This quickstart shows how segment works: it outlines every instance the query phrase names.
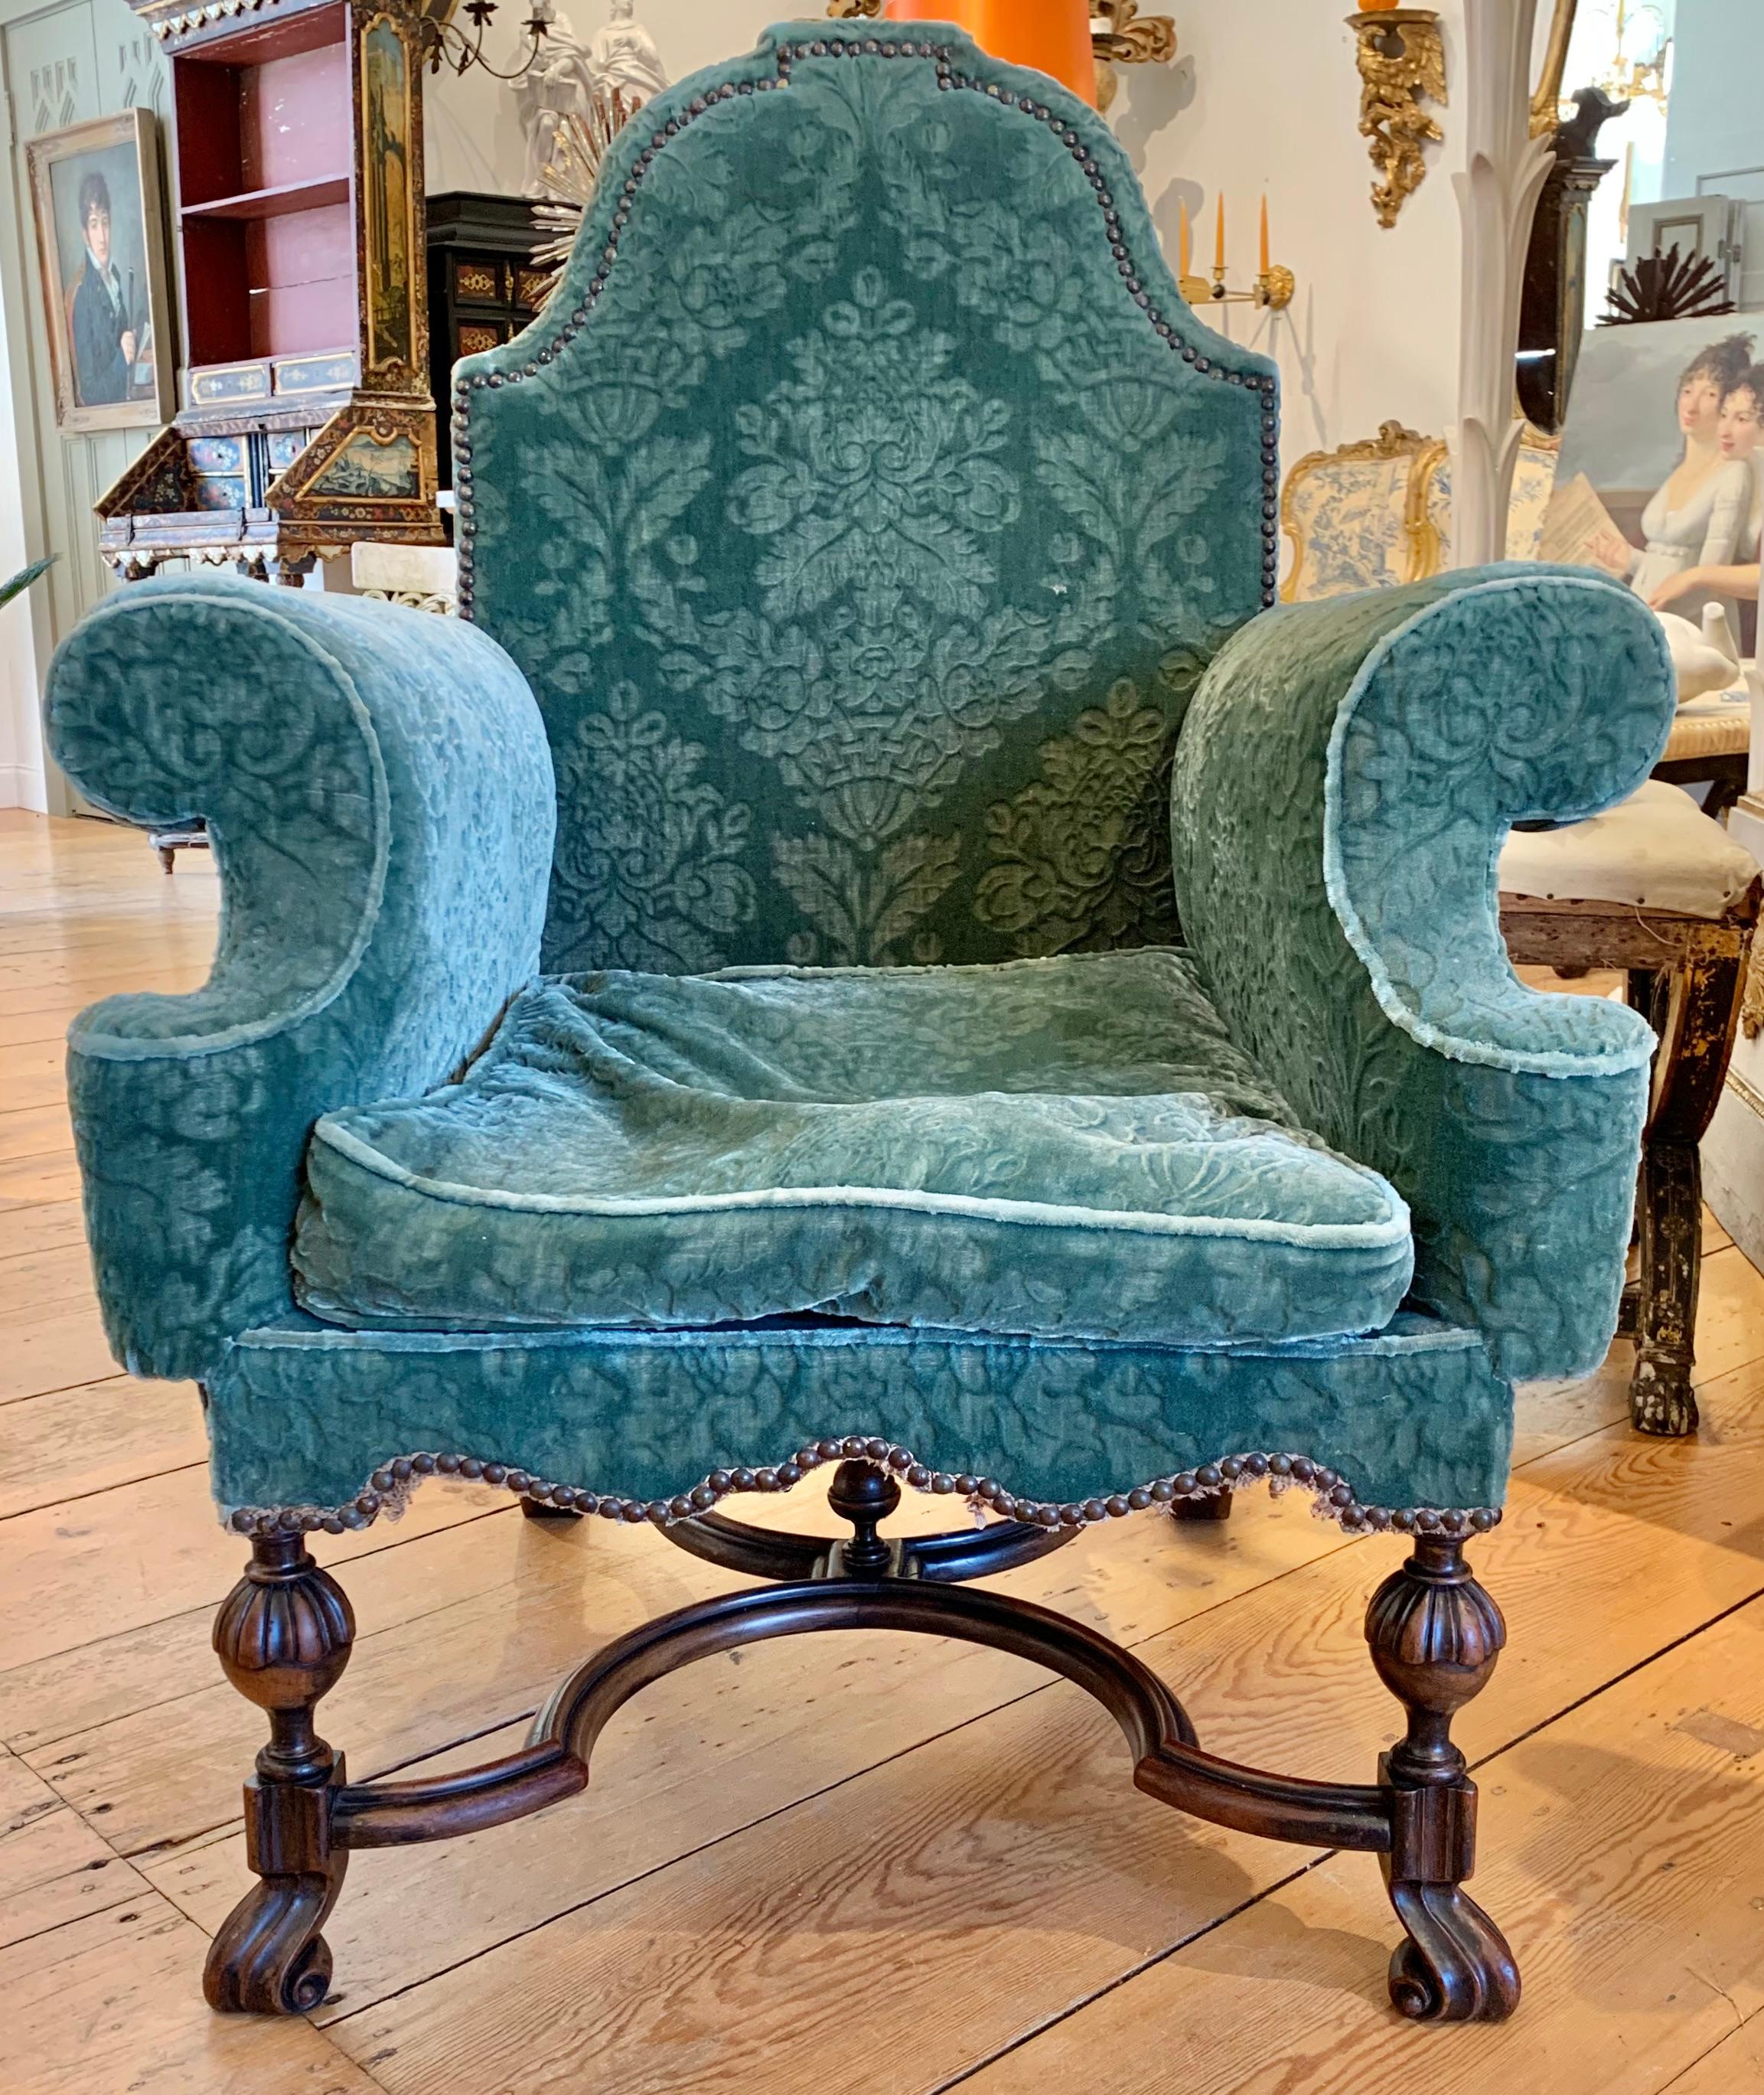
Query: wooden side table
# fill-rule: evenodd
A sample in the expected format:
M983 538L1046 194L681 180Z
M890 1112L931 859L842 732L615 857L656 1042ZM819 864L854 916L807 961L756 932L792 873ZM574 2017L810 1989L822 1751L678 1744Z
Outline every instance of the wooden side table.
M1638 1194L1640 1274L1625 1291L1622 1331L1636 1339L1636 1355L1631 1386L1631 1422L1643 1433L1688 1435L1699 1422L1691 1379L1701 1260L1701 1141L1720 1098L1742 1000L1749 952L1760 908L1761 882L1756 877L1715 917L1604 899L1545 899L1504 891L1500 896L1501 926L1514 962L1570 970L1620 970L1627 976L1629 1002L1650 1021L1658 1037Z

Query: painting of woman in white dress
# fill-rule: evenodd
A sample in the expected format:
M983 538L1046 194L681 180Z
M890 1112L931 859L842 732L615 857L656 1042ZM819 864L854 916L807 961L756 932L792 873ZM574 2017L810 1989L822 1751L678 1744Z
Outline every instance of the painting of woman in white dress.
M1740 557L1754 503L1755 482L1751 463L1721 447L1721 403L1733 385L1750 367L1754 337L1735 333L1701 347L1679 374L1675 396L1676 420L1682 442L1677 462L1647 502L1639 520L1644 542L1639 549L1613 533L1594 542L1594 555L1614 573L1627 576L1636 593L1649 599L1695 568L1726 566Z
M1741 618L1735 615L1741 601L1756 602L1759 596L1761 551L1764 551L1764 363L1747 367L1728 383L1721 401L1718 421L1718 446L1724 460L1737 460L1749 466L1752 483L1750 507L1735 557L1728 563L1704 562L1663 579L1649 595L1654 609L1675 608L1694 619L1707 601L1722 602L1736 636L1742 631Z

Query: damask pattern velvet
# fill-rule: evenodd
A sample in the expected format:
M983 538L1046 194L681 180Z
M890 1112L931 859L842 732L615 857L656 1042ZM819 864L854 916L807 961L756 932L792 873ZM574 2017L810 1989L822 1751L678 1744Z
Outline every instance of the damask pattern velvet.
M971 962L1171 938L1165 812L1170 743L1202 668L1262 598L1264 363L1188 320L1127 165L1108 128L1041 76L1000 66L956 37L956 67L978 87L943 86L930 58L800 58L781 76L773 31L755 55L682 85L620 134L554 314L598 295L581 326L554 320L461 367L464 580L473 615L512 652L538 695L556 751L560 808L546 965L699 973L734 963ZM832 47L876 39L875 23L799 27ZM1152 294L1187 330L1188 359L1145 310ZM1058 101L1061 134L1013 102Z
M1302 1453L1337 1470L1362 1504L1451 1509L1498 1505L1504 1495L1512 1435L1511 1396L1474 1334L1405 1313L1379 1336L1227 1352L1011 1339L825 1325L717 1331L499 1334L350 1332L310 1326L253 1331L229 1351L211 1391L215 1490L222 1507L347 1505L379 1466L403 1454L451 1453L520 1467L540 1479L641 1500L686 1491L717 1469L778 1463L817 1438L860 1432L907 1446L931 1468L991 1478L1014 1493L1064 1502L1109 1495L1235 1453Z
M1634 789L1658 759L1675 703L1664 634L1631 593L1586 572L1522 566L1461 572L1396 590L1278 610L1256 621L1219 657L1191 708L1176 762L1173 821L1182 921L1234 1039L1257 1059L1309 1127L1393 1182L1413 1212L1417 1300L1483 1332L1503 1372L1514 1377L1590 1372L1615 1329L1653 1038L1636 1015L1601 1000L1536 995L1517 982L1499 934L1496 859L1509 822L1583 818Z
M1612 1005L1524 995L1507 970L1492 919L1494 853L1509 820L1586 814L1645 775L1671 713L1660 645L1632 598L1591 578L1493 571L1257 618L1274 469L1267 367L1183 315L1126 163L1093 113L956 39L951 65L865 56L782 61L777 42L670 92L622 135L552 322L473 364L458 446L464 592L484 632L378 604L198 577L132 586L81 625L50 676L52 746L83 789L133 821L208 817L227 897L215 978L193 997L112 999L76 1024L69 1086L107 1327L132 1369L206 1380L222 1502L337 1506L394 1457L446 1448L638 1497L852 1431L1055 1500L1119 1489L1229 1452L1300 1452L1338 1467L1365 1501L1461 1507L1499 1501L1509 1444L1509 1375L1588 1366L1614 1321L1645 1085L1646 1030ZM516 996L520 1013L477 1084L538 1082L542 1026L581 1016L581 993L532 987L542 960L677 976L738 965L986 961L1172 943L1180 936L1231 1042L1196 1087L1222 1113L1298 1121L1412 1207L1420 1302L1374 1338L1178 1346L795 1321L717 1331L353 1331L317 1325L292 1306L289 1247L311 1128L421 1125L429 1092L459 1076ZM845 49L879 25L815 24L792 34ZM1134 1061L1087 1094L1114 1110Z
M1177 1343L1313 1336L1383 1327L1403 1298L1412 1267L1406 1211L1384 1181L1309 1139L1222 1027L1181 955L1144 950L959 969L744 971L705 978L608 973L544 982L516 1000L492 1048L459 1085L426 1098L326 1115L315 1133L295 1260L304 1306L335 1321L483 1330L549 1326L710 1325L817 1310L884 1324Z
M531 695L499 648L468 627L396 607L224 578L176 578L131 585L88 616L57 654L48 682L48 728L56 758L88 796L128 821L155 825L205 814L225 892L218 954L209 983L189 996L115 996L84 1011L70 1035L69 1091L100 1297L112 1347L133 1373L163 1377L207 1376L233 1334L291 1306L289 1246L306 1140L320 1112L442 1082L479 1043L536 965L555 795L548 750Z

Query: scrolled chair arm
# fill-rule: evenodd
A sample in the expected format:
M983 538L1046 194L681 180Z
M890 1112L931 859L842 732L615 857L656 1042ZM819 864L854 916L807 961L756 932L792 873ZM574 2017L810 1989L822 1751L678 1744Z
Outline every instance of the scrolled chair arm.
M1653 1039L1638 1016L1605 1000L1536 994L1517 979L1499 931L1496 864L1511 824L1586 818L1637 788L1660 757L1675 703L1670 659L1659 623L1628 590L1589 571L1506 564L1447 574L1413 586L1279 608L1256 619L1221 651L1199 690L1177 746L1173 826L1179 915L1226 1021L1316 1132L1389 1177L1411 1205L1416 1235L1415 1300L1482 1332L1508 1377L1585 1374L1601 1360L1617 1321Z
M288 1248L307 1133L321 1112L424 1089L444 1078L490 1029L507 998L536 972L556 811L549 750L538 708L520 673L493 642L470 625L388 605L223 578L176 577L120 590L82 622L56 655L46 698L50 747L81 791L125 821L155 826L204 816L224 888L217 953L208 982L189 995L114 995L81 1013L70 1034L69 1090L100 1294L112 1347L133 1372L204 1377L231 1336L290 1309Z

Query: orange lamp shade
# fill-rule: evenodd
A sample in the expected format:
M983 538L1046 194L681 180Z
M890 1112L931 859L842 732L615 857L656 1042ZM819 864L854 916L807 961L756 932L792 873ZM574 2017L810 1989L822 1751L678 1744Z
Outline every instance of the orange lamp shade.
M978 22L976 39L990 54L1008 63L1038 69L1052 76L1094 107L1097 96L1090 0L977 0Z
M982 0L886 0L882 11L886 18L898 20L936 20L952 22L979 41Z

